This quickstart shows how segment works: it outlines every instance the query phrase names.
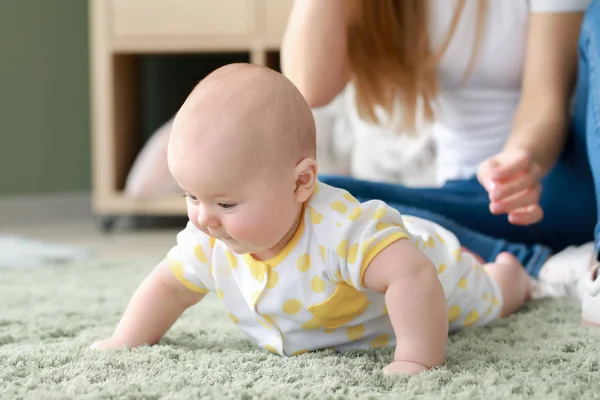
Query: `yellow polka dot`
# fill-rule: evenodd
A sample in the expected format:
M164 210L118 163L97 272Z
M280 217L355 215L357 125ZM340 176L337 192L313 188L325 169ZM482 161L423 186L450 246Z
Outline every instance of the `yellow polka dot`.
M486 314L488 316L490 315L493 309L493 307L491 304L490 307L487 309Z
M439 266L438 273L438 275L444 272L446 269L447 268L445 264L443 263L442 262Z
M251 294L250 299L251 304L254 306L256 305L258 301L261 294L262 294L262 290L258 289Z
M286 314L290 314L292 315L298 313L302 308L302 304L299 300L295 299L291 299L287 301L283 305L282 309Z
M459 287L463 289L466 289L467 285L467 279L463 277L463 278L460 279L457 285Z
M458 248L453 251L453 252L455 259L460 262L462 257L462 252L460 248Z
M229 318L234 322L232 323L237 324L239 323L239 319L233 314L229 313Z
M454 305L449 308L448 313L448 319L449 323L451 323L455 321L461 316L462 312L461 308L456 305Z
M320 278L316 276L312 279L311 284L312 290L316 293L322 293L325 289L325 281Z
M476 271L477 270L481 267L478 263L474 263L473 267Z
M494 296L492 295L491 299L491 303L494 305L499 305L500 303L498 299Z
M264 321L260 318L257 318L258 323L263 327L269 329L271 329L271 326L270 326Z
M315 225L320 224L323 218L323 216L317 212L311 207L309 207L309 212L311 220L311 223Z
M477 310L474 309L469 313L465 319L464 324L468 327L474 324L479 319L479 315L477 311Z
M388 315L388 312L387 305L384 305L383 312L384 315Z
M369 251L371 247L375 240L375 238L370 238L363 242L361 252L363 256Z
M352 341L358 340L359 339L363 337L364 335L365 329L363 324L355 326L347 327L346 330L347 337Z
M315 182L313 189L313 194L317 194L319 191L320 190L320 186L318 182Z
M389 335L387 334L382 334L371 341L370 346L373 348L380 348L388 346L389 340Z
M348 250L347 259L347 263L352 264L356 262L359 245L357 244L353 244Z
M445 243L444 239L437 233L434 234L435 236L442 245L446 244Z
M386 209L382 207L375 211L375 213L372 218L376 220L380 220L381 219L385 216L386 212Z
M211 236L209 239L209 246L212 248L214 248L216 241L216 239L215 238Z
M323 261L326 261L326 250L324 246L320 245L319 244L319 248L321 256Z
M376 230L380 232L381 231L391 226L390 224L386 222L381 221L376 224Z
M489 301L489 296L487 293L483 295L482 298L482 299L487 301L488 299Z
M346 192L342 194L344 195L343 196L347 201L355 203L359 203L357 202L359 201L350 194Z
M361 207L357 207L349 214L348 218L349 220L354 221L358 219L362 213L362 211Z
M346 213L347 209L346 205L342 202L338 201L334 202L329 206L332 208L332 209L340 213Z
M430 236L425 244L424 243L425 247L435 248L435 242L433 238L433 237Z
M266 345L265 348L267 350L272 353L277 354L279 354L277 350L274 346L270 345Z
M299 350L293 353L292 356L298 356L300 355L308 352L308 350L302 349L304 350Z
M343 276L342 276L340 271L337 271L335 274L335 276L339 284L340 283L344 281L344 280Z
M336 222L336 225L341 228L342 226L343 225L339 222Z
M273 326L275 325L273 317L269 315L262 315L263 319L269 324Z
M311 266L311 258L309 254L302 254L298 259L297 263L297 267L301 272L305 272L309 270Z
M267 267L262 263L253 263L249 264L250 272L253 277L261 284L264 280Z
M346 252L347 242L345 239L341 241L337 247L336 251L337 255L341 258L345 258L346 256Z
M217 294L219 299L223 299L224 298L224 294L222 290L223 289L218 289Z
M226 251L225 254L230 267L234 270L237 266L237 260L235 256L229 251Z
M272 270L269 271L269 276L266 285L267 288L272 289L276 286L279 280L279 275L276 271Z
M332 333L336 331L336 329L333 329L325 328L323 331L328 334Z
M197 260L202 263L205 264L208 262L204 251L201 245L197 245L194 249L194 254Z

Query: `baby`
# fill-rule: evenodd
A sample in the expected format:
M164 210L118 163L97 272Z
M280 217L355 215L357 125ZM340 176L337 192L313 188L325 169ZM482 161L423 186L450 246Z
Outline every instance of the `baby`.
M185 192L189 223L177 237L177 243L138 288L111 338L93 344L99 349L156 344L187 308L197 303L209 292L217 293L233 322L258 345L278 355L289 356L324 348L340 350L395 346L394 359L383 372L415 374L443 363L448 332L467 326L480 326L517 310L531 294L530 280L515 257L501 253L495 263L482 266L470 252L463 250L454 234L427 220L403 216L380 200L361 203L345 191L320 183L317 178L315 125L310 109L295 86L280 74L267 68L244 64L230 64L215 71L197 85L176 116L168 147L168 162L172 175Z

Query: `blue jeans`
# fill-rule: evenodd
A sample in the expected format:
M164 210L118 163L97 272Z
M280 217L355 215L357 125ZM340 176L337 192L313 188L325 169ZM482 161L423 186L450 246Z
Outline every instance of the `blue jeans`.
M417 216L431 220L454 232L463 245L476 253L487 261L492 261L499 252L508 251L516 255L531 275L536 277L543 263L550 254L571 245L578 245L593 240L595 226L597 243L600 242L599 212L596 198L600 198L600 127L598 117L600 101L600 78L598 74L600 55L600 24L593 21L600 21L600 0L594 0L586 12L579 42L579 66L574 104L567 142L558 162L542 181L543 188L540 203L545 212L542 222L527 226L510 225L505 215L495 216L490 213L488 194L475 177L465 180L450 181L440 188L411 188L399 185L358 180L346 177L325 176L320 179L328 184L346 189L360 200L379 199L387 202L404 214Z
M579 45L579 70L576 96L578 102L583 103L575 110L573 119L575 128L585 132L588 159L595 189L596 211L594 237L596 248L596 258L600 262L600 137L600 72L597 68L600 68L600 0L593 0L586 13L583 24Z

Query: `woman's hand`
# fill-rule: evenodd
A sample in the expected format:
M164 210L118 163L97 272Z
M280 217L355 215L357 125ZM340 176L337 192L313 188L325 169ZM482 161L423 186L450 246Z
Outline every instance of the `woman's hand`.
M516 225L529 225L540 221L543 216L543 211L539 203L541 189L542 168L534 161L529 153L520 149L510 149L502 152L484 161L479 167L477 176L479 181L489 194L491 213L496 215L507 214L509 222Z

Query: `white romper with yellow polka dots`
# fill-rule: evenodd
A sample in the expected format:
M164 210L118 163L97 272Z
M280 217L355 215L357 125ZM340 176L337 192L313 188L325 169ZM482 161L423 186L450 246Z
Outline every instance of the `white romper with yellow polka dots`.
M238 255L229 251L225 244L206 235L190 224L177 236L177 245L167 254L171 270L184 285L197 292L215 292L223 302L232 320L242 331L259 345L277 354L294 355L317 349L332 348L342 351L355 348L395 346L395 337L387 312L384 295L363 287L362 277L371 260L386 247L397 240L408 239L417 244L429 257L435 265L447 299L450 329L455 330L464 326L483 325L497 318L502 304L501 291L472 255L461 250L459 242L453 234L434 223L415 217L401 217L399 212L380 201L369 201L361 204L345 191L319 182L316 191L305 206L302 220L296 233L280 254L270 260L258 261L248 254Z

